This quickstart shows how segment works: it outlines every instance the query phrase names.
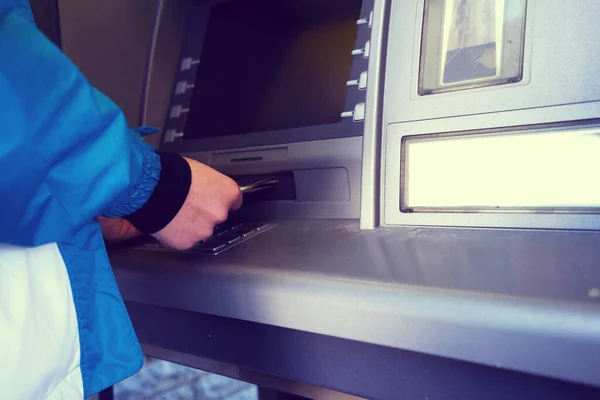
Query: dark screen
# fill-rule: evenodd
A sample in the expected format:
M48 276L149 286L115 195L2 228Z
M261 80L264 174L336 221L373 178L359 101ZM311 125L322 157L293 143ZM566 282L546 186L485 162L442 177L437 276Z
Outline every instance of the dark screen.
M331 124L341 121L340 114L344 111L345 101L352 60L351 54L357 34L356 21L360 14L361 0L233 0L212 7L201 55L190 110L186 121L185 138L191 139Z

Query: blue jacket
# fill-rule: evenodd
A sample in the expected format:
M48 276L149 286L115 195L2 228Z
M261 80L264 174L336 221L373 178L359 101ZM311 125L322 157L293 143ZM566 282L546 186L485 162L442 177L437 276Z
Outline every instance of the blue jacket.
M36 27L27 0L0 0L0 244L29 247L56 243L68 272L78 323L84 395L89 396L137 372L142 366L143 356L110 267L97 219L99 215L113 217L131 214L144 204L154 189L160 173L160 158L127 124L122 112L105 96L93 88L81 73Z

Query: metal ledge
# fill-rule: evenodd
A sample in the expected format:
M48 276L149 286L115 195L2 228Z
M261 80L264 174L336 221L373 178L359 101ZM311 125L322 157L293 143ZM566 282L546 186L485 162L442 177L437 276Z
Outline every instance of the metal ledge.
M222 258L159 257L128 251L114 252L112 259L119 285L126 300L147 304L227 317L439 356L592 385L600 386L600 308L587 292L580 296L587 301L577 301L577 288L588 287L598 280L598 271L591 260L587 270L578 257L589 252L598 234L578 233L575 247L569 246L571 233L448 230L444 236L427 235L421 230L408 232L403 230L366 232L338 223L338 234L324 226L332 221L286 223L224 254ZM542 250L537 261L548 271L537 293L535 283L527 281L529 261L515 256L521 245ZM451 251L431 259L410 257L424 242L431 252ZM461 253L463 265L455 264L451 252ZM330 250L330 257L317 263L320 253ZM302 235L305 241L290 243L295 235ZM312 232L320 223L322 235ZM471 234L480 240L467 241ZM437 287L425 282L439 282ZM273 249L269 255L265 248Z

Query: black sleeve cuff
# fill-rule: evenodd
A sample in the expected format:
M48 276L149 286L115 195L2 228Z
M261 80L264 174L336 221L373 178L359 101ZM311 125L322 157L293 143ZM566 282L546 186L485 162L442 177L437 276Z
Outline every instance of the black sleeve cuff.
M145 234L152 234L158 232L168 224L172 220L182 207L190 189L191 183L191 170L187 161L182 157L176 154L168 153L160 153L161 170L159 180L153 192L145 204L140 209L124 218L127 220L141 232Z

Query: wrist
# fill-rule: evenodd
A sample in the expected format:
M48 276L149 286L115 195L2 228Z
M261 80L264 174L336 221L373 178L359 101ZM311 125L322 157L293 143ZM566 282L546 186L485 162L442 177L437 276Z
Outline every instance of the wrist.
M124 218L128 221L141 232L145 234L152 234L159 231L169 224L182 207L186 199L190 189L191 183L191 169L187 161L182 157L176 154L170 153L159 153L161 166L160 175L157 183L152 193L145 204L138 210Z

